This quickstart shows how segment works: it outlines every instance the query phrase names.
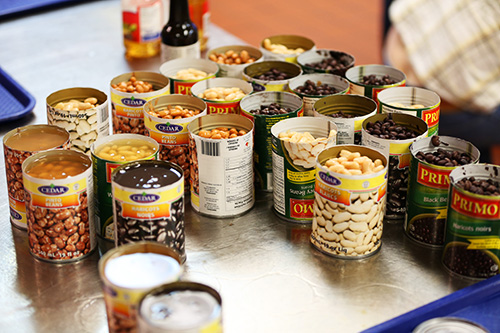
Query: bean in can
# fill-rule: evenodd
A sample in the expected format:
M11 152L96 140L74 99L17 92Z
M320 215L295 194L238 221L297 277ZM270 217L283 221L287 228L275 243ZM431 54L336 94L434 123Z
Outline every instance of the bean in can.
M345 78L345 72L355 64L355 59L352 55L342 51L323 49L316 50L312 50L304 52L297 57L297 62L301 67L305 73L328 73L338 75Z
M293 63L284 61L265 61L253 63L244 68L243 73L243 78L253 85L253 90L257 92L266 91L288 91L290 80L301 75L303 70L297 65Z
M246 45L227 45L211 49L207 54L207 58L216 63L219 68L218 77L225 77L241 79L244 68L250 64L256 62L262 62L264 59L262 52L258 49L254 47ZM240 59L240 63L234 62L233 55L236 55L236 59ZM228 58L232 59L230 62Z
M260 48L264 56L265 60L272 60L285 61L293 63L297 63L297 57L307 51L316 49L315 42L305 36L291 35L277 35L273 36L270 36L261 41Z
M191 87L198 82L206 79L215 78L219 71L217 64L207 59L183 59L182 58L168 61L162 64L159 69L160 73L167 77L170 81L170 93L174 94L191 95Z

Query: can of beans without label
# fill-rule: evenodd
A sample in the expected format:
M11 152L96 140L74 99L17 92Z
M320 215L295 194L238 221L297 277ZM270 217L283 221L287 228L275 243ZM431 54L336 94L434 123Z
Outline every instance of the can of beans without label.
M387 158L380 152L372 148L354 145L341 145L323 150L318 157L315 188L314 215L310 240L313 246L321 252L338 258L359 259L372 255L380 249L387 187ZM333 162L328 161L334 158L343 158L337 164L346 162L359 164L361 174L353 175L337 172ZM352 165L345 164L344 169L351 169Z
M297 57L297 62L305 73L328 73L338 75L345 78L345 72L355 64L355 58L350 54L341 51L321 49L304 52Z
M164 161L148 161L135 161L117 167L112 174L112 190L115 232L115 246L132 242L143 241L154 241L165 244L178 252L182 262L186 261L185 248L184 203L184 180L182 168L176 164Z
M222 333L223 329L222 324L222 300L220 294L214 289L206 285L198 283L181 281L183 282L175 282L163 285L148 292L141 300L139 304L138 323L139 332L158 333L162 332L166 333L170 332L197 333L209 332L214 333Z
M293 63L297 63L297 56L307 51L316 49L315 43L310 39L306 37L295 35L277 35L268 37L261 41L260 48L264 56L265 60L270 60L285 61Z
M253 181L253 165L252 154L254 141L253 136L253 123L248 119L239 115L225 114L221 115L207 115L196 119L188 125L190 138L191 172L191 204L194 210L203 215L221 218L238 216L248 211L253 207L255 200Z
M99 138L109 135L109 128L108 99L105 93L93 88L69 88L57 91L48 96L46 100L48 124L58 126L64 128L70 133L71 149L89 154L91 144Z
M232 55L236 54L241 55L242 51L246 51L249 57L255 60L248 62L239 64L235 63L228 64L224 63L216 62L219 68L218 77L229 77L234 78L241 79L244 68L250 64L256 62L262 62L264 59L262 52L258 49L254 47L246 45L231 45L229 46L224 46L220 47L210 50L207 54L207 58L213 60L218 58L222 54L226 55L228 51L233 51ZM240 60L242 59L240 55Z
M301 98L294 94L286 92L260 92L244 97L240 103L241 114L254 122L255 147L254 152L254 163L256 174L256 182L257 188L266 191L272 191L272 160L271 127L280 121L285 119L303 116L303 103ZM271 109L271 105L276 106Z
M24 183L26 194L26 206L30 252L35 257L46 261L59 263L76 261L88 256L96 247L94 224L93 193L91 159L83 153L67 150L53 150L51 151L38 153L26 159L22 166Z
M137 134L115 134L97 140L91 147L91 154L93 166L93 178L95 197L95 222L97 238L101 252L105 252L114 246L114 235L113 208L111 184L111 175L114 169L126 163L137 160L153 160L157 159L159 149L159 145L154 139Z
M166 62L161 65L159 69L160 73L167 77L170 81L170 93L175 94L190 95L191 87L196 83L200 81L212 78L215 78L219 70L217 64L207 59L175 59Z
M450 184L445 244L443 255L443 262L446 268L453 273L464 277L484 279L499 274L500 258L500 166L488 164L471 164L458 167L449 174Z
M274 210L279 217L287 221L305 223L311 223L313 216L314 188L316 169L316 158L321 151L336 144L336 126L333 122L313 117L303 117L286 119L279 122L272 126L271 131L272 138L273 186Z
M416 141L410 147L411 159L409 172L407 205L404 226L405 233L411 239L421 244L432 247L443 246L445 238L448 198L448 191L450 183L449 175L457 166L452 164L447 166L434 164L439 161L436 157L441 156L440 160L453 159L460 161L464 157L463 163L469 163L473 164L479 162L480 151L469 142L458 138L443 136L438 137L440 142L436 147L437 136L433 136ZM454 152L456 158L451 158ZM449 156L442 151L448 152Z
M270 91L288 91L288 84L290 80L301 75L302 73L300 66L289 62L281 61L266 61L262 62L251 64L244 68L243 73L243 78L247 81L251 83L255 92Z
M10 220L15 227L26 230L27 226L25 200L25 193L23 184L22 163L30 156L38 152L54 149L70 149L70 137L67 131L59 127L52 125L29 125L14 129L7 133L3 139L3 143L8 194L9 198Z
M161 74L152 72L134 72L122 74L116 77L111 80L111 99L113 134L124 133L141 134L146 136L143 115L143 106L150 100L157 97L168 94L170 90L168 78Z

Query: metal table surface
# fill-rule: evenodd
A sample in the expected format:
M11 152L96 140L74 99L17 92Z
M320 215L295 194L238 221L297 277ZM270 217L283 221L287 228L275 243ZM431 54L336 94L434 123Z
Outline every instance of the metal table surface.
M187 258L185 279L201 282L216 288L223 297L224 332L358 332L449 294L475 282L452 277L445 271L440 262L441 252L418 246L404 236L401 222L385 223L381 252L364 260L341 260L329 257L311 247L308 239L310 227L281 221L272 211L272 196L268 193L256 193L257 202L254 208L243 216L227 219L215 219L198 216L186 204L186 230ZM19 126L46 122L45 99L51 93L60 89L81 86L94 87L109 95L109 82L114 76L134 70L158 71L160 61L158 57L151 60L127 62L123 55L120 1L90 2L0 22L0 65L38 100L33 115L14 122L0 125L0 136ZM80 262L58 265L35 260L29 253L26 232L10 227L4 167L2 162L0 179L0 332L107 332L105 309L97 268L98 252ZM239 39L213 25L211 29L210 47L244 43Z

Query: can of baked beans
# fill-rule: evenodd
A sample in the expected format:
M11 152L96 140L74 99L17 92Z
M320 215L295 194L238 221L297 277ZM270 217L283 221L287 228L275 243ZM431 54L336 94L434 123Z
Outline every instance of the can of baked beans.
M332 121L325 121L317 117L302 117L282 120L271 127L273 179L273 193L274 211L281 218L289 222L311 223L313 216L314 189L316 169L316 158L324 149L335 145L337 133L336 126Z
M450 272L464 277L484 279L499 274L500 258L500 166L488 164L470 164L455 168L449 175L450 184L448 206L445 245L443 256L443 263Z
M93 169L93 178L95 197L94 196L95 208L95 222L98 244L102 254L114 246L114 233L113 210L111 183L111 176L113 171L119 166L132 161L141 160L153 160L157 159L159 148L159 144L151 138L137 134L115 134L96 140L91 147L91 154Z
M25 160L22 165L26 202L27 221L30 253L36 258L46 261L62 263L75 261L86 257L92 253L96 246L94 219L92 172L92 163L90 157L80 152L68 150L53 150L35 154Z
M250 95L243 98L240 103L240 107L242 111L241 115L253 121L254 123L254 136L255 144L254 155L255 179L257 188L262 190L271 192L273 188L272 161L271 127L280 121L285 119L303 116L303 103L301 98L293 93L285 92L269 91L271 92L261 92Z
M19 127L10 131L4 136L3 141L4 154L9 202L10 218L12 225L20 229L26 230L27 226L25 200L25 195L23 183L22 164L28 157L38 152L54 149L70 149L70 137L67 131L54 125L27 125L29 126Z
M314 247L325 254L339 258L352 259L360 259L375 254L380 249L387 189L387 159L384 154L373 148L355 145L340 145L323 150L317 158L314 210L310 240Z
M260 49L264 56L265 60L270 60L285 61L293 63L297 63L297 57L301 54L307 51L316 49L315 42L305 36L291 35L273 35L275 36L270 36L262 40L260 44Z
M47 114L48 125L55 125L64 128L70 133L71 149L89 154L91 144L99 138L109 135L109 126L108 99L105 93L93 88L70 88L57 91L49 95L46 100Z
M354 56L342 51L323 49L318 49L305 52L301 54L297 57L297 62L301 67L304 72L308 74L313 73L328 73L338 75L345 78L345 72L355 64L355 60Z
M194 210L202 215L221 218L238 216L244 214L253 207L255 200L253 181L253 160L252 155L254 142L253 137L253 123L248 119L239 115L229 114L213 115L201 116L192 121L188 126L190 141L189 149L191 157L191 204Z
M241 55L242 51L247 51L249 58L254 59L253 61L245 63L240 64L232 63L231 64L216 62L219 68L218 77L228 77L241 79L244 68L250 64L256 62L260 62L265 61L262 52L258 49L254 47L246 45L227 45L213 49L207 52L207 58L212 61L216 61L220 54L224 54L225 56L229 54L236 54Z
M215 289L203 284L194 282L181 281L166 284L156 288L147 293L141 300L139 304L138 317L138 332L161 333L175 332L192 333L200 333L205 332L222 333L223 329L222 320L222 299L219 293Z
M159 69L160 73L167 77L170 81L170 93L174 94L191 95L191 87L196 83L200 81L212 78L215 78L219 71L219 68L216 63L207 59L183 59L181 58L168 61L162 64Z
M296 64L284 61L262 61L264 62L253 63L244 68L243 73L243 79L251 83L255 92L270 91L288 91L288 85L290 80L301 75L303 70Z
M128 133L146 135L143 116L143 106L151 99L164 95L169 94L170 90L168 78L161 74L152 72L133 72L120 75L112 79L110 84L113 134Z
M447 164L449 160L457 160L462 164L475 164L479 162L480 151L471 143L461 139L447 136L439 136L439 143L436 136L421 139L411 144L410 148L411 158L409 170L407 204L404 225L404 229L407 236L420 244L430 247L440 247L444 245L445 237L448 201L448 193L450 185L449 175L460 163Z

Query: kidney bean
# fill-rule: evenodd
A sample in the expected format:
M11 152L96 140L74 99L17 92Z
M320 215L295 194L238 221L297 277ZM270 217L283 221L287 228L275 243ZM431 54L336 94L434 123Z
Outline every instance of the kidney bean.
M451 150L439 148L435 150L430 152L424 153L420 151L415 154L417 158L428 163L440 166L452 167L469 164L472 162L472 158L466 153L455 150Z
M382 77L372 74L371 75L363 76L361 83L367 85L372 85L379 86L390 85L396 83L397 81L389 77L389 75L383 75Z
M281 107L278 103L272 103L268 105L262 105L261 104L260 109L256 109L249 111L251 114L260 115L273 115L284 114L289 113L293 111L290 107L285 108Z
M404 125L396 124L390 115L382 121L379 120L374 123L370 122L367 123L366 128L367 132L372 135L383 139L394 140L404 140L408 139L415 138L419 135L417 132L410 129Z
M343 72L347 69L351 62L351 58L346 55L341 55L338 57L330 57L322 59L320 62L311 63L307 63L306 66L321 70L332 72Z
M500 196L500 186L499 182L491 179L478 179L474 177L467 177L460 180L456 183L456 186L470 192L477 194L491 196Z
M275 68L273 68L261 74L254 76L254 78L261 80L268 81L272 81L285 80L291 78L291 76L290 75Z
M333 94L338 93L338 90L334 87L330 85L324 84L318 81L317 83L314 82L310 80L308 80L303 84L305 85L300 86L295 89L296 92L306 95L317 96L329 95Z

